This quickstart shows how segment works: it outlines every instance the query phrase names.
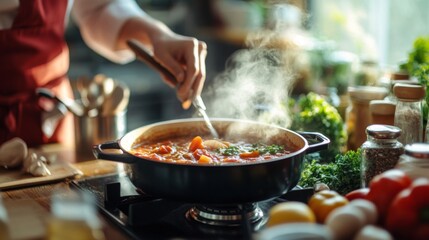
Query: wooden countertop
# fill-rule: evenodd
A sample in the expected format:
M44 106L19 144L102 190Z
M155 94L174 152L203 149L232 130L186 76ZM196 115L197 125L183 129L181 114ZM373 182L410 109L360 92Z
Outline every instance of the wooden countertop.
M29 187L7 190L1 192L3 202L6 207L9 217L9 226L12 239L44 239L46 235L46 227L50 218L50 198L55 189L61 188L70 191L70 179L65 179L58 181L46 184ZM73 149L59 145L45 145L36 150L42 154L55 154L59 160L70 163L74 167L81 171L82 175L77 178L85 178L114 173L121 170L121 164L109 161L96 160L86 157L82 157L75 153ZM102 220L103 226L103 230L105 234L105 239L116 239L120 240L128 238L117 227L110 223L105 219L103 215L98 216Z

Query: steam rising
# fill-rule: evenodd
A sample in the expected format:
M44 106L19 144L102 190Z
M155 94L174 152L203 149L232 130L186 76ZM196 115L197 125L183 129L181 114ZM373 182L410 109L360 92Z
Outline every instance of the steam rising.
M211 117L223 117L252 120L267 123L275 123L283 127L289 127L291 123L290 115L285 107L294 84L295 78L289 64L295 60L296 51L293 44L283 41L285 36L276 32L264 32L249 37L247 41L249 48L237 51L227 60L225 71L216 77L212 88L208 89L208 94L212 96L212 100L209 104L208 110Z

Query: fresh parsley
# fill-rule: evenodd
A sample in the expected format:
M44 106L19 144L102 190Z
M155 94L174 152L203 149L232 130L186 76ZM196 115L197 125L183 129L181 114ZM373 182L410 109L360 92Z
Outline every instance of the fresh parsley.
M220 148L219 151L222 155L230 156L237 155L241 152L240 151L238 147L234 146L230 146L227 148Z
M253 144L253 145L246 147L240 148L236 146L229 146L228 148L224 148L218 149L219 153L226 156L231 156L240 154L242 152L249 152L258 151L261 155L265 154L269 154L273 155L284 151L284 147L280 145L274 145L276 144L269 145L257 144Z
M260 154L268 154L266 153L273 155L284 151L284 147L279 145L271 144L273 145L266 146L262 145L258 145L252 150L255 151L259 151Z

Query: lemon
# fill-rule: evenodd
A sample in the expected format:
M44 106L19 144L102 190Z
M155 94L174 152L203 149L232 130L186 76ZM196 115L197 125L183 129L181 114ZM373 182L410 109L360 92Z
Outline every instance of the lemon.
M268 227L280 224L287 223L296 223L300 222L309 223L316 223L316 218L312 210L304 203L291 201L292 202L285 202L277 204L271 208L269 212L269 216L267 224Z

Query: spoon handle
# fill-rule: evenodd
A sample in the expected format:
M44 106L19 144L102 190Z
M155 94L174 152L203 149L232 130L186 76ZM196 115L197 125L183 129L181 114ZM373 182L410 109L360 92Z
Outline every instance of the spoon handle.
M137 58L153 68L157 70L167 77L170 82L174 85L177 85L178 83L175 76L166 68L157 61L154 58L149 52L141 43L134 39L132 39L127 41L128 46L133 50L136 55Z
M61 98L49 89L45 88L37 88L36 90L36 94L40 96L55 100L60 103L64 105L67 109L75 115L78 116L83 116L84 114L83 106L80 105L73 100L71 99L65 98Z
M144 62L153 68L157 70L167 77L172 84L177 86L178 82L175 76L166 68L157 61L155 59L149 52L141 43L134 39L131 39L127 41L128 46L133 50L136 55L138 59ZM206 107L201 97L202 96L197 95L192 101L192 103L199 112L203 117L211 133L215 138L219 138L218 134L211 124L208 117L206 113ZM182 102L182 106L187 104L188 106L184 108L188 108L190 104L189 100Z
M133 50L136 55L138 59L144 62L153 68L157 70L167 77L167 81L168 79L172 84L177 86L178 82L175 76L165 67L158 62L141 43L134 39L132 39L127 41L128 46ZM206 107L203 101L200 96L196 96L195 99L192 100L192 104L198 109L206 110ZM182 103L182 105L186 105L186 109L188 108L191 103L191 101L187 100Z

